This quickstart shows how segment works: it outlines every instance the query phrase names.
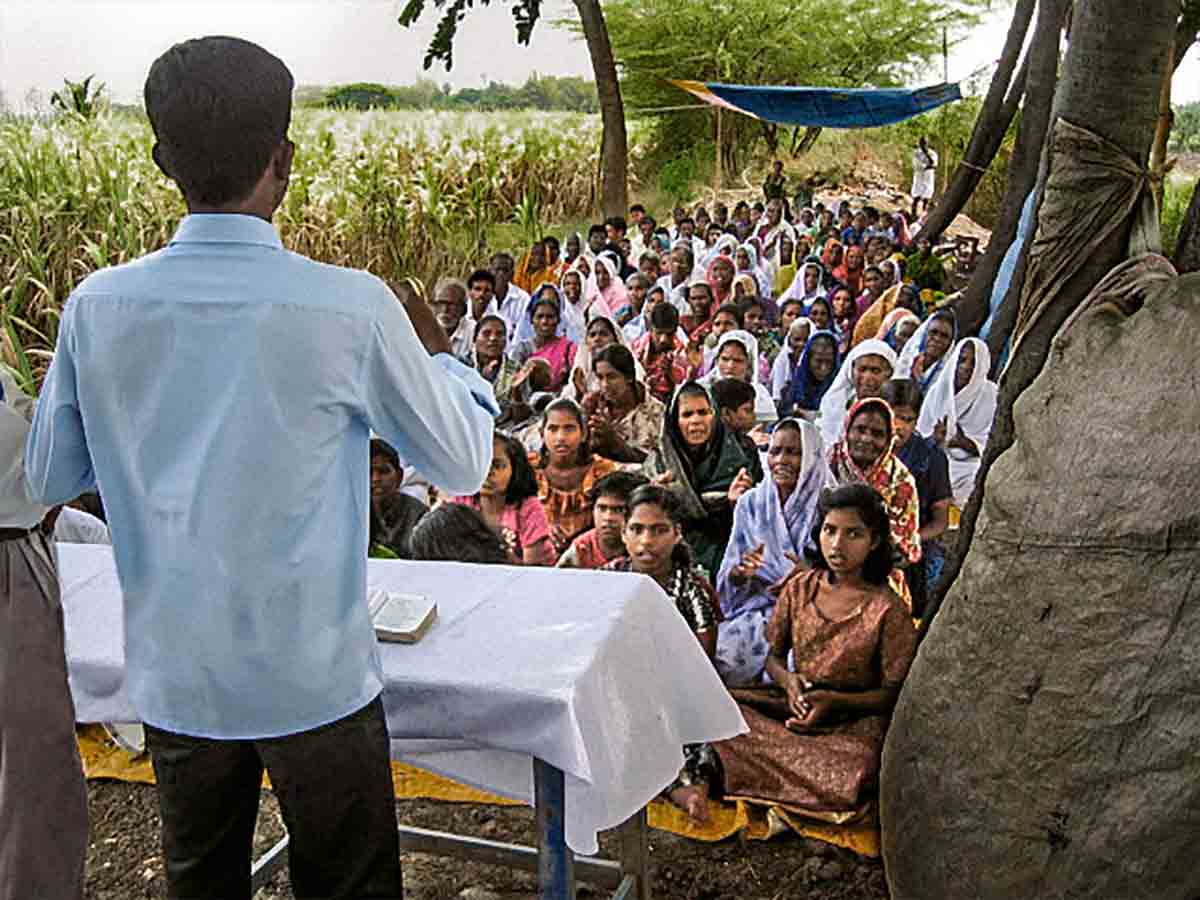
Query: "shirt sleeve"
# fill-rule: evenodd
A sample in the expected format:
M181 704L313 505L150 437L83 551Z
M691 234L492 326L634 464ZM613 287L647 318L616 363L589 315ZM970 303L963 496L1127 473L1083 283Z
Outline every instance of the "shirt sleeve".
M879 651L881 678L884 686L898 686L902 684L914 659L917 647L917 637L916 630L902 600L889 591L889 607L882 620Z
M60 323L54 358L43 384L26 446L25 459L26 473L33 498L48 506L66 503L95 487L94 470L78 403L74 329L74 304L69 302Z
M376 316L367 350L362 381L364 412L368 425L393 446L404 460L440 489L452 494L472 494L479 490L491 463L493 417L499 414L492 387L473 370L444 353L431 358L421 344L406 313L385 284L377 282L382 294L376 304Z
M543 507L539 499L535 496L524 499L518 510L517 521L518 526L517 530L522 548L533 548L539 541L550 539L550 531L547 518Z

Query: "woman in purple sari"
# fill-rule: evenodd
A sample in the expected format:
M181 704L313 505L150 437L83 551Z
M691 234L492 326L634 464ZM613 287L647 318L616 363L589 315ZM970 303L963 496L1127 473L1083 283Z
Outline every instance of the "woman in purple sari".
M775 427L767 454L767 474L762 482L742 496L735 507L732 533L716 580L723 621L719 624L716 665L723 680L732 687L761 683L769 648L766 632L777 600L769 589L789 575L804 556L804 546L810 536L820 494L825 487L833 484L818 428L810 422L787 418Z

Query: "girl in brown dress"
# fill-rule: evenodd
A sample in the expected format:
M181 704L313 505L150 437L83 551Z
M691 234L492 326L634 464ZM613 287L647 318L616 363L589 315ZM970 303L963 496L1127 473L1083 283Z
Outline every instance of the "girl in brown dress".
M873 799L886 724L916 649L915 631L904 603L887 586L892 554L888 514L876 491L857 482L828 491L822 496L809 557L813 569L798 568L777 587L778 601L767 634L771 649L765 669L778 687L772 692L741 692L739 699L750 733L715 744L722 775L692 789L693 797L671 797L697 819L707 817L702 795L717 795L771 805L830 822L846 822L861 814Z

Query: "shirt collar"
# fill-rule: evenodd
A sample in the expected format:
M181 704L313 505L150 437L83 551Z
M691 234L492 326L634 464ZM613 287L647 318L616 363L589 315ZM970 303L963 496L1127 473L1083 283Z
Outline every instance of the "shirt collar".
M260 245L282 250L283 245L273 225L255 216L240 214L206 214L189 214L180 223L170 243L228 243Z

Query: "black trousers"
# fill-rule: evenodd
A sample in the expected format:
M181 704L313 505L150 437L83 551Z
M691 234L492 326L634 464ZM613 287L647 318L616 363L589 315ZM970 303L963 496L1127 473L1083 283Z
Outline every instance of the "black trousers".
M298 898L401 898L402 890L398 837L385 717L380 697L354 714L312 730L273 739L234 741L206 739L172 733L147 725L145 733L155 772L169 897L173 900L249 900L252 844L264 767L269 774L289 836L289 865L293 894Z

